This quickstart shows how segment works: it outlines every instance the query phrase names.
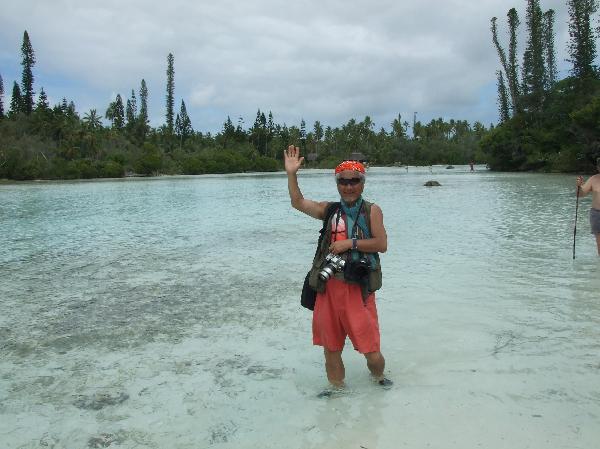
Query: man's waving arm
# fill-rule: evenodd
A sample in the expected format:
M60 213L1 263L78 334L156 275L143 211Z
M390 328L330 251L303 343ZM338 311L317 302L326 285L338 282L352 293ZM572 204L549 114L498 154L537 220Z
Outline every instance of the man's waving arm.
M324 219L326 209L328 202L318 202L304 198L298 184L297 173L304 159L300 154L299 148L291 145L284 152L285 169L288 177L288 189L292 207L316 219Z

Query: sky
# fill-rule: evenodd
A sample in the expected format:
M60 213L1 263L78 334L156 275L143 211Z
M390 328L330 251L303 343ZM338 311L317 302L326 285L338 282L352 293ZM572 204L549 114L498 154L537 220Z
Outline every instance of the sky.
M141 80L145 79L149 92L149 114L152 127L165 123L167 54L175 55L175 113L183 100L195 131L217 133L229 115L235 125L242 118L245 130L253 124L257 111L272 112L276 123L299 126L302 118L310 131L315 121L334 127L369 116L377 129L387 128L398 115L411 124L414 118L424 123L439 118L482 122L487 126L498 121L496 71L501 67L491 38L490 19L498 16L499 37L506 49L508 42L506 12L515 6L522 22L519 35L520 55L525 44L525 0L360 0L232 1L76 0L1 0L0 31L0 74L4 82L4 105L8 109L13 82L21 79L21 46L24 29L28 32L36 57L34 90L38 93L42 86L53 106L65 97L73 101L80 116L94 108L103 116L110 102L120 93L125 102L134 89L138 97ZM541 0L542 10L555 9L555 44L560 78L567 75L568 18L566 0Z

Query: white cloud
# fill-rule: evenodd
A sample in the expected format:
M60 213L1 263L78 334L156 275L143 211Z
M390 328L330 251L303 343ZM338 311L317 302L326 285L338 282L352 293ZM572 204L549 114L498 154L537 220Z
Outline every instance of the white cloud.
M490 87L499 66L489 31L490 18L497 15L501 38L506 43L506 12L515 5L521 17L521 40L524 45L525 1L488 0L476 3L467 0L357 1L306 1L284 2L269 0L212 2L177 0L162 2L140 0L85 2L70 0L22 0L4 5L0 23L0 71L19 73L21 32L27 28L37 57L36 86L43 85L50 98L72 98L81 112L94 108L103 112L117 91L125 98L146 79L150 96L150 115L158 126L163 118L166 75L166 56L170 51L175 57L176 105L183 97L196 130L218 131L226 117L244 116L246 124L253 122L257 109L273 111L276 121L298 124L301 118L334 126L369 115L380 126L387 126L399 113L410 118L415 110L422 121L442 116L488 123L496 118L495 92ZM565 69L566 25L566 0L542 0L542 9L555 8L557 61ZM2 72L6 89L9 82Z
M207 106L213 104L218 104L218 98L216 89L214 85L208 85L210 86L196 87L191 91L191 100L190 105L195 106Z

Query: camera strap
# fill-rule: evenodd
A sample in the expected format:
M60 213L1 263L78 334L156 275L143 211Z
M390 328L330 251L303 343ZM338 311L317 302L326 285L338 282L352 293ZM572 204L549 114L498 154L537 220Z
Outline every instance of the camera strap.
M358 229L358 223L360 215L361 214L364 203L364 201L362 201L358 210L356 218L354 221L353 228L351 233L348 238L356 238L358 237L357 233Z
M353 227L351 232L348 236L350 239L359 237L358 236L358 224L359 218L363 208L364 202L365 201L362 201L357 212L357 215L355 220L354 221ZM351 249L349 253L349 258L353 260L357 260L357 256L353 255L354 254L358 253L358 258L363 253L357 250L355 250Z
M363 207L364 201L360 205L358 210L356 219L354 220L353 229L349 235L346 231L347 238L351 239L352 238L357 237L358 225L358 219L361 213ZM333 232L334 235L332 239L334 242L337 238L339 222L342 214L342 208L339 208L337 212L336 217L335 226ZM346 222L347 224L347 219Z

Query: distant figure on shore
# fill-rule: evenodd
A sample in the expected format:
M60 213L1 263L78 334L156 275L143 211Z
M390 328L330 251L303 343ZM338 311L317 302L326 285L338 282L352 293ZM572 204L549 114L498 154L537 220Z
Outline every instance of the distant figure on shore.
M470 167L470 171L473 172L474 172L474 162L472 161L469 163Z
M595 237L596 239L598 255L600 256L600 173L591 177L585 182L582 176L577 177L576 184L579 187L578 192L579 197L585 197L588 193L592 192L592 203L590 211L590 218L591 232ZM600 158L597 158L596 162L597 170L600 172Z
M299 148L292 145L284 152L285 169L288 179L288 189L292 207L316 219L323 221L325 231L316 252L309 275L309 285L317 292L312 321L313 344L324 347L325 369L330 386L317 396L329 397L345 388L345 370L341 355L348 336L355 349L365 356L367 365L374 381L386 389L392 386L392 381L384 377L385 360L380 350L380 336L375 296L375 291L381 287L381 268L378 253L387 251L387 236L380 207L363 199L362 194L365 182L365 169L362 163L355 161L344 161L336 167L334 175L340 202L316 201L305 199L298 185L297 174L303 160ZM296 230L289 229L290 237L298 238Z

